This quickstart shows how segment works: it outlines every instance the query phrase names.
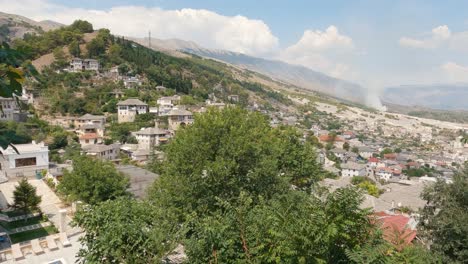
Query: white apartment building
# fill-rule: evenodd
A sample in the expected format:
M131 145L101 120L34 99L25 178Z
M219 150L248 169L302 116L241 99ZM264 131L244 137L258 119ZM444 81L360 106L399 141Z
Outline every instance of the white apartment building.
M352 162L347 162L349 163L342 164L341 167L341 173L342 177L364 176L368 175L367 174L366 170L366 166L364 164L360 164Z
M0 157L0 175L5 176L9 178L14 177L33 176L37 173L48 169L49 163L49 149L43 142L39 143L32 141L32 143L26 144L20 144L14 145L17 151L10 146L5 149L0 147L2 154Z
M14 121L12 120L19 121L18 116L20 112L20 106L18 103L16 98L10 98L0 97L0 109L1 107L0 116L0 121ZM26 103L28 99L22 98L18 98L19 101L22 102Z
M152 127L148 128L142 128L141 130L134 133L136 138L138 142L138 149L151 150L153 147L158 145L166 141L167 141L167 131L162 129L160 129L157 127Z
M118 113L118 123L131 122L135 120L136 115L146 113L148 112L148 105L138 99L134 98L129 98L129 99L117 103Z

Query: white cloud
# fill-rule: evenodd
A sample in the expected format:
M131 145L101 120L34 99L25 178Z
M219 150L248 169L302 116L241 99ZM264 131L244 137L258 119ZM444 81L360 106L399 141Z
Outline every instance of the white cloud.
M468 67L459 65L453 62L448 62L440 66L445 75L448 81L453 82L468 82Z
M287 48L285 52L293 54L296 53L300 54L309 53L314 53L318 51L323 51L333 49L349 49L353 47L353 42L351 38L347 36L340 34L336 26L331 25L324 31L317 30L315 31L310 30L306 30L300 40L295 44Z
M158 8L151 8L139 6L123 6L113 7L107 10L93 10L78 8L71 8L51 3L45 0L34 1L28 0L21 2L0 0L3 12L19 14L38 20L48 19L70 25L75 19L84 19L89 21L97 28L108 28L115 34L134 37L146 37L150 29L153 36L157 38L177 38L194 41L205 47L223 49L255 55L264 54L274 51L278 45L278 38L274 36L268 26L263 21L251 19L241 16L224 16L208 10L198 9L165 10Z
M447 25L443 25L432 29L429 37L421 38L402 37L399 41L400 46L408 47L412 48L429 49L434 49L443 47L447 47L453 50L458 51L468 51L468 31L458 32L451 32Z
M332 57L337 57L334 55L347 53L353 50L354 46L352 39L350 37L341 34L336 26L330 25L325 31L315 30L306 30L298 42L286 48L279 56L279 58L290 63L302 65L318 71L321 71L334 77L354 80L357 74L352 70L350 66L342 62L335 61Z

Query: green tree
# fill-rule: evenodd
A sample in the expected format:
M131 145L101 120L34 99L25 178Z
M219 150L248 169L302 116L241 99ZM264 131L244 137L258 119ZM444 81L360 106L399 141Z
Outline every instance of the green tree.
M79 42L75 40L76 41L72 41L69 46L69 50L70 54L74 57L80 57L81 55L80 45Z
M111 44L108 51L108 57L111 63L115 64L119 64L122 62L121 55L122 51L122 47L120 45L116 44Z
M380 157L383 158L385 154L390 154L394 152L389 148L387 148L383 149L380 153Z
M268 200L262 200L257 204L246 194L242 193L236 202L221 202L222 210L212 215L195 220L189 224L194 226L192 236L185 240L186 250L190 263L347 263L346 250L354 249L371 236L373 227L368 218L369 211L360 209L361 195L353 189L339 189L333 193L315 197L302 192L291 191Z
M58 184L58 191L63 194L67 195L72 201L82 201L88 204L95 204L103 201L115 199L119 197L128 195L127 190L130 180L116 170L113 164L109 162L91 158L86 156L79 156L73 160L73 171L65 171L62 181Z
M359 148L355 146L353 147L352 147L351 151L354 153L358 154L359 152Z
M18 182L18 184L13 192L13 196L14 202L13 206L18 209L24 212L32 212L39 211L39 205L42 200L41 196L38 196L36 192L36 188L29 183L25 177Z
M58 47L53 50L54 60L55 58L55 60L53 64L53 67L57 69L59 69L63 68L68 65L67 57L64 52L62 47Z
M70 26L70 28L78 31L82 33L91 33L93 32L93 28L92 24L87 21L81 20L75 20Z
M165 211L148 203L126 198L120 198L110 201L106 201L93 206L90 206L78 211L74 218L74 223L85 230L84 235L80 240L83 246L78 253L80 260L84 263L133 263L137 264L156 263L160 263L164 254L173 248L174 236L180 231L180 227L175 224L176 222L171 220L170 212Z
M422 193L422 198L427 202L421 212L421 220L419 225L422 237L431 242L431 250L442 255L445 263L465 263L468 258L468 198L468 163L464 168L453 177L453 183L447 183L441 180L432 185L428 186Z
M347 142L346 141L343 145L343 149L347 151L351 150L350 149L350 144Z
M229 200L238 196L243 191L255 197L261 195L267 198L284 191L290 182L302 184L309 184L321 178L320 171L315 164L315 158L297 160L303 153L308 152L309 157L313 157L313 151L310 147L306 148L299 144L298 134L287 132L278 131L270 127L267 119L259 113L252 113L236 107L229 107L222 110L212 109L202 115L197 116L194 124L180 131L166 149L166 158L160 179L153 188L152 193L157 194L163 189L167 199L161 202L167 202L183 210L203 212L217 207L217 198ZM295 150L287 144L292 143L300 150ZM163 199L160 195L154 195L158 199Z

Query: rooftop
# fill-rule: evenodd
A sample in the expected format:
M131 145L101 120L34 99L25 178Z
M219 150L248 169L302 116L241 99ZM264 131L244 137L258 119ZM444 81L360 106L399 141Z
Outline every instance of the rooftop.
M153 127L149 127L151 128L143 128L139 131L135 132L136 135L165 135L167 132L165 130Z
M147 170L131 165L122 165L120 166L116 166L117 170L121 172L130 178L130 186L129 191L137 197L142 199L146 193L146 189L160 176Z
M37 143L33 140L32 143L24 144L11 144L14 146L9 146L5 149L4 149L0 147L1 152L5 155L12 154L20 154L29 153L49 151L47 146L43 142Z
M86 114L78 118L80 120L99 120L106 119L106 117L102 115L94 115L90 114Z
M189 116L193 115L192 112L189 111L184 109L180 109L174 108L175 109L171 109L167 114L167 116Z
M130 105L143 106L147 106L147 104L136 98L131 98L127 99L123 101L118 102L117 105Z
M95 144L97 145L92 145L84 146L83 149L85 151L91 153L101 152L117 148L121 147L120 146L119 144L109 144L111 145Z
M356 170L360 170L365 169L366 165L353 162L346 162L348 163L341 164L341 168L344 169Z

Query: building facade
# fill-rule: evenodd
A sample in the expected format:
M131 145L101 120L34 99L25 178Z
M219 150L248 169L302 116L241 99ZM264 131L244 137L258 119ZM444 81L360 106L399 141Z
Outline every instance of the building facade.
M117 103L118 113L118 123L130 122L134 121L136 116L140 114L147 113L148 111L148 105L138 99L134 98L129 98L129 99Z
M9 178L14 177L33 176L39 173L43 170L47 170L49 165L49 149L43 142L39 143L33 142L29 144L20 144L14 145L17 151L10 146L5 149L0 148L2 155L0 155L0 174Z
M138 142L138 149L150 150L154 148L156 146L162 143L167 141L167 131L160 129L157 127L152 127L150 128L142 128L141 130L134 133L136 138Z

